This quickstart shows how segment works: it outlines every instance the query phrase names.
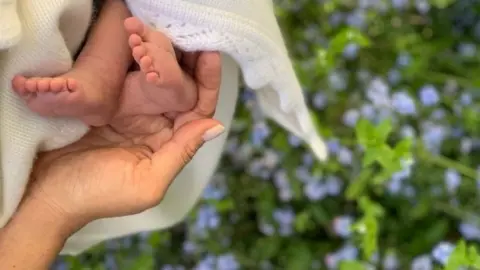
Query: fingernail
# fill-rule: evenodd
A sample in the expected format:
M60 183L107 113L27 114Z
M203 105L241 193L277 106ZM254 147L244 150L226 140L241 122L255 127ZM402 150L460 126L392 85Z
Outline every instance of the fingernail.
M224 126L220 125L218 125L211 128L204 133L202 138L205 142L214 139L223 133L225 129Z

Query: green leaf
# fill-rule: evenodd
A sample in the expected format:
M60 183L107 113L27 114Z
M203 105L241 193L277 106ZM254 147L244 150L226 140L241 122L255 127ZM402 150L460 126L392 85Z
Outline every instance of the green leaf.
M431 5L437 8L443 9L449 6L455 2L455 0L430 0Z
M368 120L361 118L358 122L355 129L356 137L359 143L359 144L368 149L369 144L370 146L370 141L375 132L375 128L373 126Z
M258 259L259 261L263 260L267 260L274 257L279 253L282 246L282 241L280 237L264 237L266 238L261 238L256 241L254 246L252 250L251 251L251 257L254 258Z
M313 204L309 209L310 214L315 222L322 225L328 225L330 224L331 218L328 214L328 213L321 204Z
M469 246L468 250L468 254L467 254L469 262L469 265L475 268L476 269L480 269L480 256L478 253L477 249L473 246Z
M287 258L286 265L286 270L310 269L312 261L312 254L310 249L306 243L302 242L295 242L290 246Z
M354 225L352 228L354 232L360 236L361 246L363 253L363 258L366 260L370 259L377 250L378 230L378 225L377 221L375 217L371 215L366 215Z
M431 199L427 197L428 198L424 198L417 203L409 212L409 214L412 220L417 220L425 217L430 214L431 208Z
M275 149L280 150L287 152L291 149L291 147L288 143L288 139L286 133L284 132L276 132L271 141L272 145Z
M395 164L393 164L397 162L394 152L388 145L384 144L375 149L376 152L378 156L378 161L381 166L386 169L389 169L395 166Z
M295 219L295 229L299 232L301 233L307 231L311 223L311 218L308 212L305 211L298 214Z
M373 164L377 161L378 155L375 149L368 149L364 155L362 160L362 164L363 168L365 168Z
M362 211L365 215L369 215L377 217L383 216L384 212L383 208L378 204L370 200L367 196L363 196L358 200L359 206Z
M223 213L228 212L235 208L235 205L233 199L225 199L216 201L213 200L212 202L218 212Z
M393 127L390 119L386 119L380 123L375 129L376 133L375 131L376 139L378 140L378 144L382 144L387 142L388 136L391 134Z
M129 268L129 269L134 270L145 269L154 269L155 267L155 257L151 255L153 254L146 253L141 255L134 260Z
M315 60L316 66L316 70L322 75L326 74L330 70L334 67L334 59L330 53L326 50L322 48L318 48L316 54Z
M445 270L456 270L460 269L460 267L464 266L464 267L469 265L469 263L466 256L466 244L464 241L460 241L457 245L452 253L449 257L446 265Z
M343 52L344 48L350 43L355 43L362 47L366 47L370 45L370 41L367 36L366 36L359 30L355 28L346 28L333 37L334 38L330 40L329 45L328 52L335 55Z
M365 270L367 269L363 263L362 262L349 260L350 261L342 261L340 264L339 270Z
M463 110L463 121L466 128L469 132L476 133L474 134L480 133L480 117L478 117L479 111L478 113L478 109L475 109L475 107L470 108L468 107Z
M433 244L438 242L445 237L449 230L449 225L447 221L443 220L439 220L439 221L432 224L429 228L425 230L424 237L424 242L427 242Z
M407 138L405 139L404 139L395 145L394 150L395 157L398 159L411 157L411 148L413 143L412 139L408 138Z
M392 174L390 171L386 170L382 170L381 172L376 175L375 176L372 180L372 184L377 185L382 185L387 181L389 180L392 175Z
M369 168L365 168L356 179L352 181L345 192L345 195L348 200L354 200L358 198L364 194L369 184L369 180L373 175L373 170Z

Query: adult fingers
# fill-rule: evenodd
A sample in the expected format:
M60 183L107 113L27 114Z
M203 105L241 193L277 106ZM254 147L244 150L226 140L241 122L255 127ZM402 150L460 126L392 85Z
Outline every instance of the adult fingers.
M197 64L198 59L200 55L200 52L183 52L182 55L180 64L181 64L183 70L189 74L193 79L195 76L195 71Z
M150 202L148 206L153 206L159 203L165 194L169 186L176 176L193 157L204 142L211 140L223 133L224 127L218 121L211 119L203 119L192 121L178 129L174 134L171 140L165 143L158 151L154 153L151 159L141 161L137 166L136 171L138 172L137 177L144 187L146 192L142 194L150 194L149 198L145 198Z
M218 99L221 83L221 60L219 52L203 52L198 55L198 59L193 56L185 57L185 64L189 67L184 67L188 70L193 65L193 61L195 61L195 67L193 71L193 75L198 92L198 100L196 105L193 110L178 117L176 119L174 127L177 129L186 123L197 119L210 118L214 115Z
M199 96L197 104L193 111L201 116L208 117L212 117L215 111L218 99L219 91L221 83L221 60L219 52L202 52L198 58L194 76L197 83L198 92Z

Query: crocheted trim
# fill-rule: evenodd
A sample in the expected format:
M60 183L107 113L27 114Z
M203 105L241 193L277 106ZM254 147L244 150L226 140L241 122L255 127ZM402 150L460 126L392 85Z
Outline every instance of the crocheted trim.
M206 27L201 27L172 18L151 10L146 10L142 7L135 6L140 9L144 19L149 18L148 23L168 36L176 46L186 51L211 50L220 51L228 54L240 65L245 81L250 88L257 90L268 87L274 90L278 96L281 110L286 113L293 113L299 124L301 131L299 135L303 137L318 157L323 160L327 157L326 148L313 126L303 98L303 94L297 80L289 59L284 53L276 53L272 58L272 52L268 52L264 47L250 39L226 32L222 32ZM263 100L273 105L271 100ZM292 91L286 91L282 89L292 89Z

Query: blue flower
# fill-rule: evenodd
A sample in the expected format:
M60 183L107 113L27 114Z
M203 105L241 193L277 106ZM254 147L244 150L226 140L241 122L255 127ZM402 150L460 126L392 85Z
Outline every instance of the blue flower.
M456 170L452 169L447 169L445 172L444 176L445 180L445 184L448 192L453 193L457 190L461 183L461 177L459 173Z
M337 91L342 91L346 89L348 80L347 80L345 72L335 71L331 73L330 73L328 77L329 84L331 88Z
M337 154L337 158L340 163L344 165L351 165L353 160L353 153L349 149L345 147L341 147L338 153Z
M461 43L458 49L460 53L463 57L469 57L469 58L473 57L477 54L476 49L477 51L476 45L472 43Z
M302 157L303 166L304 165L309 167L312 166L315 160L312 154L310 153L304 153Z
M415 0L414 3L415 6L418 12L424 14L428 12L429 12L430 8L430 2L429 4L428 0Z
M351 13L347 15L346 19L346 23L350 26L355 27L359 29L361 29L365 27L366 20L366 16L364 11L362 10L356 10Z
M341 24L344 19L344 14L343 14L339 12L334 12L336 13L332 13L329 18L329 21L332 26L337 26Z
M207 200L219 200L225 197L226 191L224 187L217 186L212 183L210 183L206 188L203 193L203 198Z
M352 234L352 227L354 220L351 216L337 216L333 221L333 230L335 234L343 238L349 238Z
M395 85L399 83L402 77L400 71L397 69L393 69L391 70L390 70L387 76L388 76L388 80L391 84ZM406 0L402 0L400 1L404 1Z
M455 248L455 247L452 243L446 242L442 242L438 244L437 244L432 251L432 257L438 262L443 265L447 263L449 257Z
M338 139L332 138L327 141L327 147L329 151L330 154L336 154L340 151L341 147L340 143Z
M343 122L346 126L351 127L355 127L357 122L358 121L360 117L360 113L358 110L354 109L350 109L344 113L343 118Z
M220 269L231 270L235 270L240 269L240 266L235 257L233 254L226 254L218 256L217 261L217 268Z
M341 180L338 177L334 176L328 176L325 182L325 186L327 194L332 196L336 196L340 194L342 190L342 186L343 184Z
M274 220L276 221L279 227L278 228L278 233L282 236L287 236L292 234L293 232L293 226L295 219L295 214L292 209L288 208L280 208L282 209L278 209L274 210L273 215Z
M480 228L477 226L470 223L468 223L462 222L459 226L459 230L463 237L467 240L472 240L476 241L480 240Z
M423 123L422 124L422 140L428 150L434 153L438 153L440 152L440 148L443 142L446 138L448 134L448 131L446 127L436 124L429 122L425 122Z
M460 146L460 152L463 154L469 154L472 150L474 146L474 142L472 138L465 137L461 139Z
M261 121L263 122L258 122L254 124L253 129L251 136L252 143L257 146L261 146L266 138L268 138L271 132L270 129L266 123L266 122Z
M304 186L303 190L305 195L309 200L313 201L317 201L322 199L326 197L327 195L327 190L323 183L317 180L312 180L307 182Z
M312 175L307 167L301 166L299 167L297 167L295 171L295 175L301 182L305 183L314 179L313 175Z
M198 249L197 245L194 242L190 241L185 241L183 244L183 251L187 254L191 254L195 253Z
M411 266L411 270L433 270L434 268L433 262L430 256L428 255L423 255L416 257L412 262Z
M388 270L394 270L399 269L400 263L398 257L398 256L393 253L389 253L384 257L383 262L383 269Z
M292 147L297 147L301 145L302 144L302 140L298 137L293 134L289 134L288 139L289 145L294 146Z
M437 104L440 100L440 98L436 88L432 85L424 85L420 90L419 97L421 102L426 106L432 106Z
M261 232L265 235L271 236L272 235L275 233L275 227L271 224L264 221L260 221L258 224L258 227L260 231Z
M328 100L324 93L318 92L316 92L313 97L312 103L315 108L321 110L325 108L328 102Z
M402 126L400 132L402 136L402 137L407 138L412 138L416 137L416 132L414 128L413 127L409 125L404 125L406 126Z
M194 268L194 270L209 270L216 269L216 258L212 255L208 255L201 260L198 263Z
M274 174L274 178L273 179L274 183L278 190L278 194L280 199L285 202L290 201L293 197L293 191L291 187L290 182L286 173L284 170L280 170Z
M195 224L195 228L194 228L197 233L201 235L204 235L208 230L217 228L220 224L220 217L216 210L214 206L208 205L203 205L198 209Z
M349 43L344 49L343 54L346 59L353 59L357 57L359 49L359 45L354 43Z
M392 4L392 6L396 9L402 10L407 8L409 4L409 1L407 0L391 0Z
M460 97L460 104L464 106L468 106L472 104L473 99L471 94L469 93L462 93Z
M405 67L409 65L411 61L411 58L410 54L403 52L405 53L400 53L397 58L396 64L400 67Z
M410 97L408 93L404 91L400 92L397 92L392 95L392 104L391 104L393 107L399 114L404 115L412 115L416 114L416 106L414 100Z
M370 104L363 104L360 110L362 116L367 119L371 121L375 119L376 117L376 112L375 107Z
M378 78L374 78L369 84L367 87L367 97L375 106L380 107L386 107L390 105L390 99L389 95L390 89L388 85L382 79Z

